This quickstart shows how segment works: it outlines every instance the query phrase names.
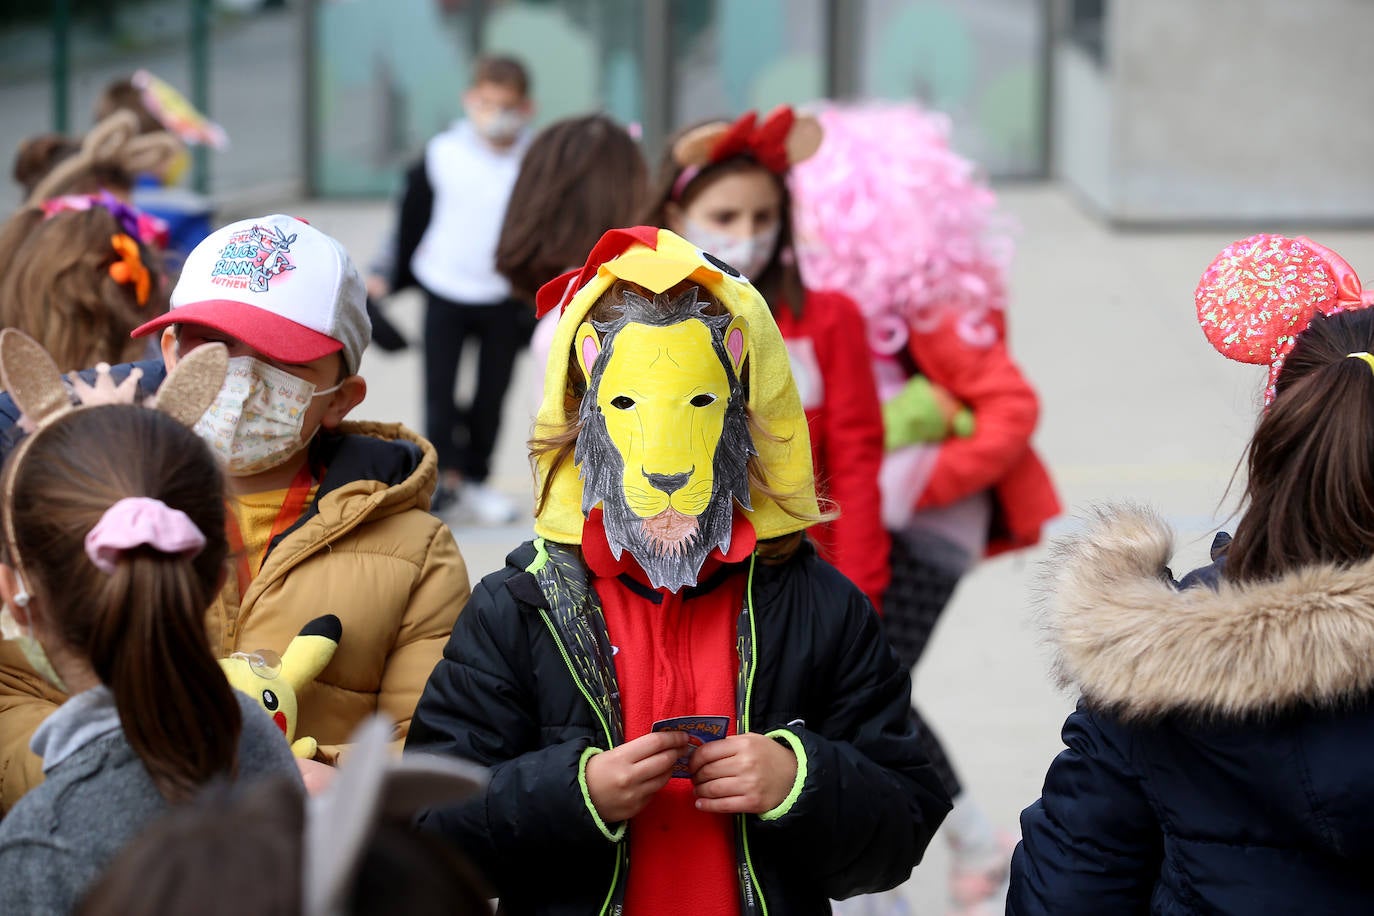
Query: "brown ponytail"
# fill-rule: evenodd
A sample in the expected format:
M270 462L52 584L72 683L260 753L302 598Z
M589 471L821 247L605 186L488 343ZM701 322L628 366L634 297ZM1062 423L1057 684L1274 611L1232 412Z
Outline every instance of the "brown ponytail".
M87 659L98 677L113 693L124 733L162 795L172 802L185 800L213 777L234 773L241 722L239 704L208 646L203 615L216 594L226 556L223 480L211 453L193 432L159 411L133 406L107 406L76 411L60 419L34 440L13 481L13 515L18 558L31 590L42 602L59 636L75 653ZM125 552L109 576L97 569L84 552L84 536L120 498L149 496L187 514L206 537L206 547L194 557L172 556L144 546Z
M1274 402L1260 420L1248 448L1245 511L1226 556L1225 575L1234 582L1273 579L1294 568L1321 563L1354 563L1374 556L1374 373L1367 362L1346 355L1374 350L1374 308L1317 317L1301 335L1278 377Z

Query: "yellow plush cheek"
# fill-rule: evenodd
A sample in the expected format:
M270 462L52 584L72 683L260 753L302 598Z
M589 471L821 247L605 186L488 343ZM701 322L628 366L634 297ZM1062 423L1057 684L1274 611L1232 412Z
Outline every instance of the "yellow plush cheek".
M621 331L596 394L610 438L624 460L622 484L626 503L639 518L651 518L669 508L688 516L699 516L710 502L713 488L713 459L720 439L729 395L728 377L712 346L709 329L700 321L688 321L665 328L630 325Z
M262 707L289 741L293 738L297 717L297 700L291 687L280 678L271 679L259 677L247 662L237 658L221 659L220 664L231 686L250 697Z

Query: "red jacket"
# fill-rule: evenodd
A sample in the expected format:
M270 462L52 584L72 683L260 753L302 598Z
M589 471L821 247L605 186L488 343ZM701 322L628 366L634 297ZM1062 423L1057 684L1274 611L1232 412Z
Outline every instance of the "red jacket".
M875 608L881 611L881 597L889 579L889 536L882 523L878 476L884 449L882 414L870 364L863 320L854 302L840 292L807 290L800 319L783 303L772 310L789 350L792 368L809 424L818 493L834 502L841 514L835 521L814 527L810 532L822 554L868 596Z
M1038 397L1007 352L1000 321L996 323L997 339L990 346L978 346L963 339L955 320L947 319L932 331L920 333L912 329L908 349L919 371L973 411L976 431L968 438L950 438L941 445L931 477L917 499L916 509L947 505L983 490L992 489L996 501L987 555L1036 544L1043 524L1061 511L1051 477L1029 444L1039 413Z

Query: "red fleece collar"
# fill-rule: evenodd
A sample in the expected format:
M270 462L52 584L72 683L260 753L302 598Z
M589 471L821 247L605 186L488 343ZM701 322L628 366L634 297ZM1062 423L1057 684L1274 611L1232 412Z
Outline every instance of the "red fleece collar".
M627 575L648 587L649 578L629 551L623 551L619 560L614 557L607 539L601 508L593 508L583 526L582 549L584 558L591 572L599 577L610 578ZM698 582L704 582L723 565L740 563L751 555L757 545L757 537L753 526L742 512L737 510L733 513L731 542L728 552L722 553L718 547L708 555L698 575Z

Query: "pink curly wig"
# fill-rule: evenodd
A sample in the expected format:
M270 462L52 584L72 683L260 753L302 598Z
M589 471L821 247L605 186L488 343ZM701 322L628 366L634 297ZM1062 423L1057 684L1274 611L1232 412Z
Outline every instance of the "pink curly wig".
M1009 221L996 212L996 197L970 162L949 148L949 118L911 104L883 104L858 107L828 106L817 113L826 134L817 155L793 167L791 175L798 261L807 287L845 290L859 305L867 320L869 345L877 355L900 352L911 333L930 331L952 316L963 339L972 346L989 346L1003 336L1007 270L1012 252Z

